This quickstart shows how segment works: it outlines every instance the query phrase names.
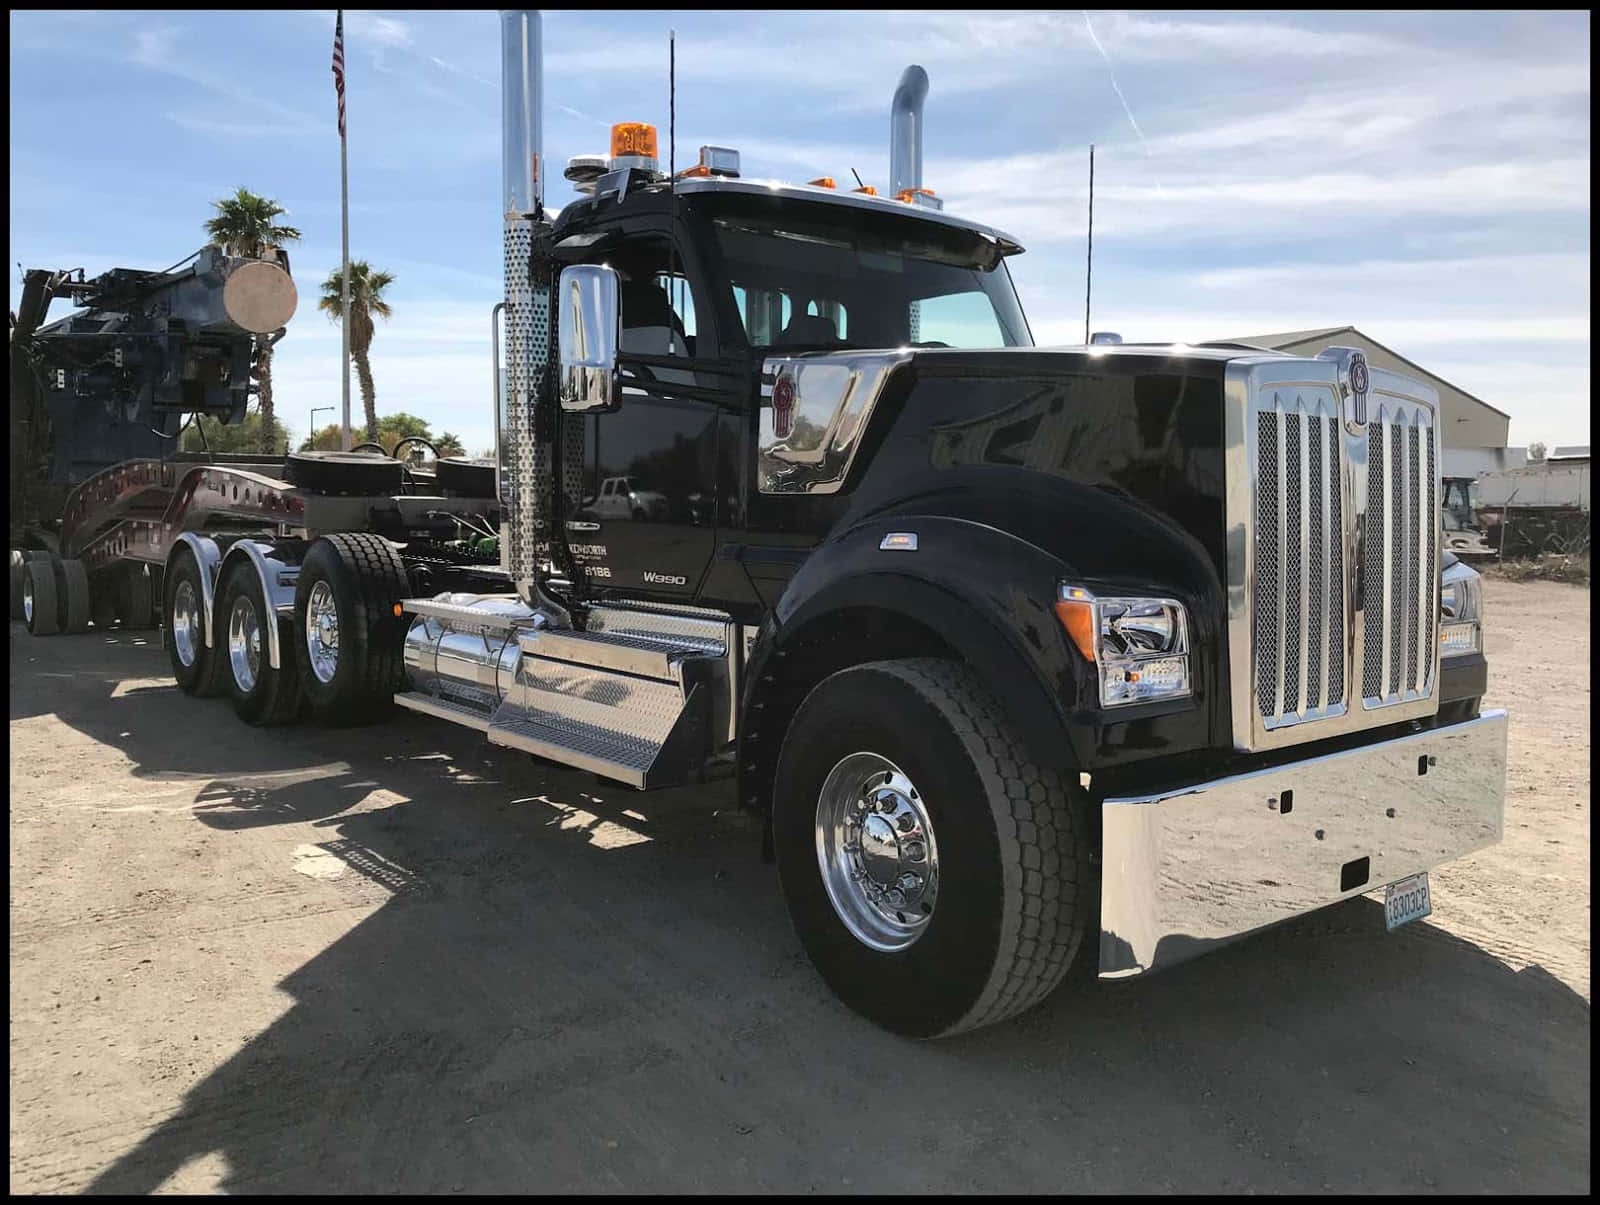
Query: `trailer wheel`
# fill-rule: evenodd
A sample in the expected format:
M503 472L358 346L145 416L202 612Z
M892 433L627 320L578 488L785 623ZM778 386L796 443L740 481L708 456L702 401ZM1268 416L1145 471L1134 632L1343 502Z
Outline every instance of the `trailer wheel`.
M294 625L268 607L259 577L250 563L236 564L224 578L217 613L219 644L227 665L226 687L237 715L247 723L264 726L282 724L295 718L301 701L298 670L293 651ZM280 668L272 668L268 654L267 622L279 625Z
M59 569L64 590L66 607L63 628L67 633L78 634L87 630L91 619L91 596L87 571L81 560L72 557L59 560Z
M312 715L321 723L336 725L363 723L380 717L390 706L403 678L403 641L408 623L395 610L409 594L405 567L391 543L372 533L341 533L320 538L310 546L302 562L296 588L294 645L303 692Z
M1039 1002L1061 982L1080 945L1090 910L1086 804L1061 775L1034 765L990 691L967 668L937 658L872 662L830 675L810 692L791 723L780 754L774 794L773 831L781 886L801 944L826 982L847 1005L889 1030L916 1038L940 1037L998 1022Z
M37 636L56 634L60 629L60 599L54 567L49 554L38 553L31 556L24 565L23 596L24 621L30 633Z
M24 610L23 593L26 558L20 550L10 550L10 612L12 620L25 619Z
M146 630L153 626L153 602L156 592L151 572L144 564L129 562L122 565L115 584L115 594L118 616L125 630Z
M166 629L166 645L175 679L184 692L196 697L212 697L222 692L226 657L218 647L207 647L205 640L205 621L202 570L192 553L185 550L179 554L167 575L163 609L163 622Z

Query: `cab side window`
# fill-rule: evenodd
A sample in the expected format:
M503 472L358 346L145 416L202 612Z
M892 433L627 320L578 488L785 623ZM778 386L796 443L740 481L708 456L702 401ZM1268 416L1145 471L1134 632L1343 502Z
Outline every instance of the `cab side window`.
M665 239L632 239L625 249L606 260L618 273L621 308L621 351L641 355L692 357L695 353L696 325L692 295L680 261L674 264L669 242Z

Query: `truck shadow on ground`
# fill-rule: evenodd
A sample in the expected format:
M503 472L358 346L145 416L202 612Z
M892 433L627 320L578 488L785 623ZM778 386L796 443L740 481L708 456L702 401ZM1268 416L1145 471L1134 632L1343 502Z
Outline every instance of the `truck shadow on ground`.
M478 735L410 715L377 729L251 731L158 684L116 693L122 680L161 673L146 650L117 647L78 658L64 681L12 681L12 718L47 711L132 758L140 775L196 782L195 821L220 831L310 821L322 852L351 870L307 891L388 893L387 902L280 983L294 1005L187 1092L183 1107L100 1173L90 1191L144 1194L202 1155L222 1156L225 1190L258 1192L1299 1190L1586 1191L1589 1185L1590 1006L1538 966L1519 970L1425 922L1385 936L1378 904L1358 898L1141 982L1071 985L1019 1020L943 1043L915 1044L876 1030L838 1005L809 968L791 931L754 824L730 818L727 783L643 796L482 743Z

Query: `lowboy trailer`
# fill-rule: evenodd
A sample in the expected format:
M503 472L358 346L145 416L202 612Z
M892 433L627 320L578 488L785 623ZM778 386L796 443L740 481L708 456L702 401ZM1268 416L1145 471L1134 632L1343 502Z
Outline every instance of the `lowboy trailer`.
M579 194L554 218L544 209L539 16L503 13L505 356L496 347L497 478L483 494L343 480L374 466L338 458L318 485L245 468L189 468L157 524L128 537L140 561L162 568L167 646L184 690L228 693L246 721L314 719L378 718L392 704L482 731L488 740L643 789L694 781L731 759L741 803L759 813L797 935L820 973L847 1005L897 1033L933 1038L996 1022L1041 1001L1074 968L1109 979L1144 974L1315 908L1382 888L1390 926L1428 913L1428 870L1499 840L1503 822L1507 716L1485 710L1479 578L1441 544L1438 399L1426 384L1373 368L1349 348L1306 359L1231 344L1035 347L1006 266L1019 240L945 211L920 178L925 73L910 67L893 96L889 191L743 179L736 150L710 146L674 179L659 170L653 127L617 125L610 155L576 157L565 170ZM497 548L449 531L460 524L500 532Z

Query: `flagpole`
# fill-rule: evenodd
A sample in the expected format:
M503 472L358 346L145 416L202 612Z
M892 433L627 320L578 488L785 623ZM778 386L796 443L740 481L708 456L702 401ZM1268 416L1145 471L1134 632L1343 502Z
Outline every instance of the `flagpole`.
M350 294L348 228L348 183L346 139L341 135L341 215L342 219L341 358L342 409L341 414L341 449L347 451L352 447L350 397Z
M350 404L350 299L348 225L348 179L342 9L338 10L336 30L334 67L338 104L339 128L341 147L341 381L342 400L341 421L341 450L347 451L352 447ZM376 434L368 432L368 437L373 438Z

